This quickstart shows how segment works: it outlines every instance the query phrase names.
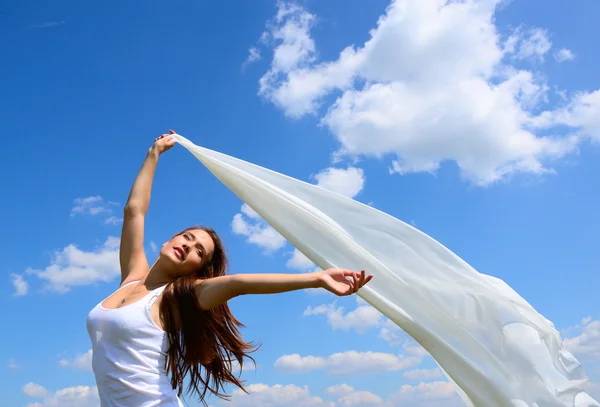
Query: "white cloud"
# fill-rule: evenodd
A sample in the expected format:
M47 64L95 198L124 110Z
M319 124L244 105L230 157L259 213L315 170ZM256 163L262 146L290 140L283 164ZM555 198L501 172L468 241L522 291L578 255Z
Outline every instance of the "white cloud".
M364 172L362 169L354 167L349 167L346 169L330 167L320 172L313 177L317 180L317 185L324 188L348 197L353 198L361 192L365 183L365 177Z
M78 214L82 214L97 215L103 213L109 213L113 210L108 206L113 203L108 203L100 196L90 196L88 197L81 197L75 198L73 207L71 210L71 215L74 216Z
M464 405L456 395L451 384L447 382L434 382L432 383L424 383L414 386L403 386L398 390L387 400L383 400L380 396L368 391L358 390L346 384L331 386L324 391L324 398L312 395L307 386L300 386L291 384L285 385L278 384L271 386L259 383L246 386L250 394L246 394L239 390L233 391L231 402L217 401L218 406L245 407L302 407L306 406L325 407L403 407L409 405L413 407L431 407L441 405L448 407L456 407ZM334 401L326 401L330 397Z
M71 217L79 215L89 215L94 216L101 215L105 215L104 223L114 225L120 224L123 220L122 218L113 215L113 208L118 205L118 203L104 200L101 196L90 196L88 197L79 197L74 200L74 205L72 208L70 213Z
M566 105L553 110L546 111L534 118L530 118L529 125L535 128L546 129L551 129L555 126L565 125L577 130L581 136L588 138L596 143L600 143L600 89L590 93L586 92L578 92Z
M564 338L563 342L566 348L584 363L600 361L600 320L592 320L588 318L584 318L580 334L576 336L568 338Z
M96 386L78 386L61 389L53 393L36 383L30 382L23 387L23 393L32 398L43 398L42 402L34 402L30 403L25 407L99 407L100 403Z
M446 381L436 381L438 382L420 383L417 385L404 385L390 397L391 405L398 406L424 407L444 405L445 407L464 406L464 402L461 401L456 392L453 384Z
M442 371L438 368L434 368L432 369L418 369L407 371L403 373L403 377L407 379L414 380L424 380L431 379L440 378L444 376Z
M594 319L590 316L585 316L587 317L583 317L581 321L575 325L565 328L560 331L561 336L564 338L568 337L570 335L575 331L579 330L593 320Z
M307 356L303 357L297 354L293 354L289 355L285 355L277 359L274 365L274 367L283 371L298 373L304 373L325 368L327 365L327 361L325 358L316 356Z
M241 208L241 212L245 215L254 220L258 220L261 219L260 215L249 206L248 204L244 203Z
M26 274L33 275L46 282L45 289L61 293L67 292L74 286L87 285L98 282L108 282L120 276L120 270L118 257L119 243L119 238L109 236L103 245L91 251L83 251L73 244L69 245L53 254L51 264L42 270L30 268L26 270Z
M304 316L319 315L325 315L330 326L335 330L339 329L344 331L355 330L356 332L363 333L370 329L379 325L384 316L376 309L370 305L362 305L344 315L344 307L338 307L335 303L321 305L316 307L308 306L303 313Z
M38 384L31 382L30 382L23 386L23 393L27 396L37 398L43 397L48 394L48 391L42 386Z
M510 61L529 59L542 60L552 47L548 32L542 28L518 28L505 42L494 22L496 9L501 0L456 2L433 0L396 0L391 3L362 47L347 46L334 61L317 62L316 48L309 32L316 17L299 5L280 2L280 13L268 26L273 40L274 54L270 69L260 80L260 95L282 109L287 116L296 117L317 113L326 95L335 90L343 92L320 120L342 145L336 156L361 156L382 157L395 154L390 170L395 173L434 172L445 162L456 162L463 177L478 185L487 185L518 173L542 174L552 172L551 162L575 151L580 138L573 136L574 129L562 130L552 137L535 134L535 114L547 101L548 86L543 74L520 69L512 65ZM572 126L599 134L600 106L588 93L574 100L568 115ZM550 110L547 122L557 126L556 116L561 112Z
M515 59L532 59L540 61L543 61L545 54L551 49L552 44L548 36L548 31L540 28L532 28L524 34L521 29L517 29L509 39L507 43L509 48L505 49L510 53L512 50Z
M411 355L422 357L428 356L429 354L425 348L424 348L419 344L411 338L411 339L406 340L403 344L403 350L407 353Z
M105 219L104 223L106 224L117 225L121 223L122 223L123 220L124 219L116 216L109 216L109 217Z
M335 406L344 407L352 407L381 406L383 402L382 398L368 391L356 391L343 395L335 402Z
M239 390L234 391L230 402L226 403L220 403L221 405L231 407L254 407L258 406L271 407L293 407L316 406L326 407L328 405L320 398L310 394L308 387L302 387L294 385L282 385L278 384L271 386L264 384L252 384L245 387L249 394L246 394Z
M273 42L277 44L274 49L270 70L259 80L259 94L278 104L286 104L286 96L277 87L278 83L291 71L306 65L315 60L315 46L309 32L315 20L315 16L305 10L297 4L279 1L277 15L268 25L269 31L263 33L262 37L265 42Z
M261 219L255 219L251 217L244 217L244 213L237 213L233 218L231 225L232 227L232 231L236 234L246 236L247 242L258 246L269 252L273 252L283 247L287 241L274 229Z
M563 48L559 50L554 54L554 57L558 63L567 61L571 61L575 59L575 56L571 50L567 48Z
M316 370L326 369L329 374L334 375L349 375L366 374L389 371L398 371L418 365L423 359L415 356L394 355L389 353L348 351L333 354L326 358L315 356L307 356L303 357L297 354L285 355L277 359L274 365L276 369L285 372L304 373Z
M158 249L158 248L155 242L151 241L149 243L150 248L153 253L156 253Z
M78 356L71 360L67 359L62 359L58 362L60 366L67 367L73 367L80 370L88 371L92 371L92 356L93 358L92 348L85 353Z
M301 252L297 249L294 249L291 256L286 263L286 267L294 269L301 270L313 269L317 266Z
M540 174L550 171L542 164L542 160L560 157L574 149L575 139L558 140L539 138L521 128L518 122L523 113L515 104L514 95L518 94L525 98L536 98L541 88L528 73L518 73L497 87L493 87L478 78L467 79L459 83L453 83L444 88L422 90L419 85L397 82L382 84L373 84L360 91L346 91L327 114L324 121L349 154L364 154L378 156L395 152L398 158L392 162L390 172L402 174L417 172L436 172L443 161L455 161L464 177L479 185L489 184L516 172L526 172Z
M325 304L314 307L309 305L303 313L304 316L321 315L325 315L330 326L335 330L354 331L360 333L364 333L370 329L376 328L380 328L378 338L385 340L391 346L396 346L402 344L404 352L421 360L429 356L429 352L402 330L392 321L384 316L377 310L357 295L356 300L359 306L348 313L344 314L344 308L336 306L337 300L329 304Z
M255 62L259 61L261 58L261 53L259 49L255 47L251 47L248 52L248 54L247 58L242 65L242 70L244 70L250 65Z
M28 282L24 279L22 275L16 274L11 274L11 281L15 290L14 296L22 296L27 294L29 287L29 286Z
M346 384L342 384L329 387L325 391L326 394L331 395L339 395L337 401L332 404L333 406L346 407L373 406L382 406L383 401L379 396L367 391L358 391Z
M400 344L404 340L406 336L400 328L394 322L387 318L385 318L385 322L383 323L379 333L378 338L382 339L387 342L390 346L395 346Z
M341 394L345 394L350 393L354 391L353 387L346 384L339 384L341 385L336 385L328 387L325 391L326 394L334 395Z

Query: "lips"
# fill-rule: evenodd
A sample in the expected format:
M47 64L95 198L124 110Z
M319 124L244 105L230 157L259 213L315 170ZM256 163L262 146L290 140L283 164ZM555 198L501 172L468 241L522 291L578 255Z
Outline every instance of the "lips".
M174 247L174 250L177 256L180 260L183 260L185 256L185 253L182 248L178 247Z

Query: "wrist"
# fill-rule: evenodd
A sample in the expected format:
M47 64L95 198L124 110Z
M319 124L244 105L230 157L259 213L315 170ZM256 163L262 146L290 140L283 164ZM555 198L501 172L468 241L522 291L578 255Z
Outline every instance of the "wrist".
M160 156L160 152L157 150L155 146L153 146L149 148L147 156L150 158L156 159Z
M325 286L323 278L323 272L321 271L316 271L309 274L310 278L310 288L324 288Z

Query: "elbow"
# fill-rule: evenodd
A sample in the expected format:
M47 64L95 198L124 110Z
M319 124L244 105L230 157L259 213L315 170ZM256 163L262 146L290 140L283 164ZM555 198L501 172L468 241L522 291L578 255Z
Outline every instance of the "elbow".
M131 217L140 215L143 216L145 215L145 211L142 206L142 205L137 204L134 202L128 202L125 206L123 211L125 217Z
M235 275L224 276L228 278L229 294L232 298L243 295L249 294L248 289L248 285L243 275L237 274L233 274Z

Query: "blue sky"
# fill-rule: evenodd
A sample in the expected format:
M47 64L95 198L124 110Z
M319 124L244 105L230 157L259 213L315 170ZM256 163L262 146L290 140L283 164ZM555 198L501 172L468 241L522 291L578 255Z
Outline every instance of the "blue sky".
M186 2L123 2L115 8L100 2L63 1L47 2L4 2L0 15L4 62L0 67L2 124L6 137L0 168L4 174L3 231L0 235L3 257L0 303L6 335L2 335L0 353L4 404L20 406L96 406L85 318L90 309L118 287L116 257L122 207L146 151L156 136L172 128L196 143L341 192L407 221L440 241L480 271L503 279L557 326L591 378L590 393L600 394L600 316L598 312L600 203L600 79L597 74L600 51L596 21L600 4L593 0L570 3L514 0L509 2L475 1L459 5L429 0L378 0ZM257 370L243 373L255 395L234 397L231 406L324 406L397 406L460 405L428 356L363 302L312 292L297 292L283 295L237 298L230 303L235 313L246 325L245 338L262 343ZM234 272L299 272L308 264L209 173L179 145L160 158L147 223L148 257L174 232L196 222L216 227L226 243Z

